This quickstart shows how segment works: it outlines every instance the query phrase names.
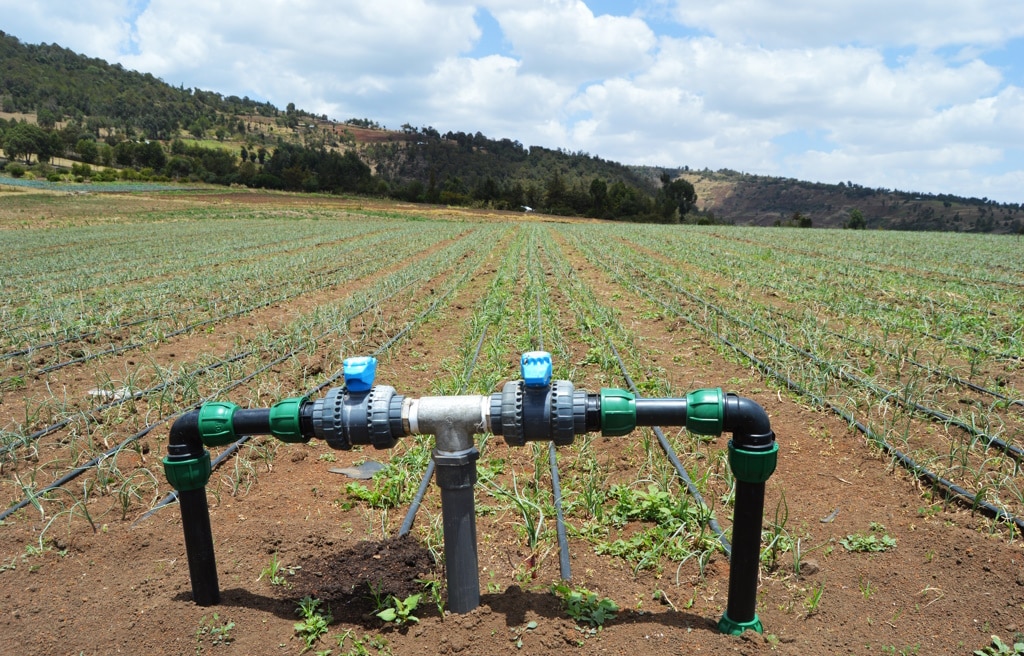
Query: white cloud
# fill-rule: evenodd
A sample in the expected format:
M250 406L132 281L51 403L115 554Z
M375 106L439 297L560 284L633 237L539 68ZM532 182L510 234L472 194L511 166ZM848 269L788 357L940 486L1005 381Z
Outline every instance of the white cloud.
M113 62L130 44L130 18L135 2L131 0L101 0L66 2L44 1L26 2L22 0L0 0L0 29L26 43L56 43L66 48Z
M505 36L511 43L515 54L523 60L523 71L579 82L626 74L644 67L649 61L648 53L656 43L656 36L646 23L636 18L606 15L595 16L582 0L553 0L546 2L508 3L491 3L490 10L500 24Z
M705 30L728 42L745 42L771 47L818 47L834 44L857 44L874 46L923 48L929 50L944 46L977 45L991 47L1024 35L1024 4L1016 0L904 0L895 3L890 0L778 0L771 2L755 0L721 0L711 3L677 0L673 14L681 23Z
M824 3L819 0L638 0L602 16L581 0L100 0L0 1L3 29L28 43L52 42L154 74L170 83L295 105L334 118L367 117L394 128L402 123L516 139L525 144L581 150L626 163L739 169L751 172L930 191L948 191L1020 201L1024 148L1024 55L1024 4L1018 0L840 0ZM485 9L501 28L501 54L471 56L483 33L475 21ZM812 136L803 152L796 150L805 134ZM665 20L679 22L666 33Z
M446 60L422 87L421 92L426 95L425 110L431 115L444 117L442 121L435 121L435 125L446 130L473 132L482 131L495 138L507 137L523 141L527 145L544 143L530 138L564 137L559 131L552 132L551 125L556 123L574 89L541 76L520 72L521 64L513 58L494 55L479 59L453 58Z

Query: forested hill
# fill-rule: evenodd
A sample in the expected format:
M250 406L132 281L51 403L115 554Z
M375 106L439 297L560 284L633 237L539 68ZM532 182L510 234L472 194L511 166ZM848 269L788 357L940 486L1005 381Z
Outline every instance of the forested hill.
M24 45L16 38L0 31L0 107L4 112L37 114L39 126L50 128L60 121L72 119L91 131L113 127L126 129L145 138L169 140L182 128L204 120L212 127L224 116L247 114L277 115L277 109L268 103L260 103L247 98L223 97L217 93L172 87L150 74L126 70L119 64L110 64L103 60L84 56L56 45Z
M283 111L267 103L195 89L174 88L152 76L78 54L56 45L28 45L0 32L0 111L16 116L0 122L0 146L8 160L16 160L12 173L60 178L61 172L45 168L19 173L22 167L63 157L81 162L73 172L74 177L191 180L299 191L372 194L419 202L472 205L520 211L526 207L555 214L638 221L680 221L694 205L693 188L684 180L649 179L622 165L583 153L573 153L459 132L439 133L431 127L386 130L368 118L338 122L297 109L292 103Z
M202 90L171 87L151 74L140 73L54 45L30 45L0 31L0 114L0 164L5 174L44 177L55 181L131 179L194 181L313 192L370 194L417 202L464 205L521 211L525 208L560 215L639 221L1013 232L1024 231L1021 207L979 199L865 188L854 183L831 185L721 171L626 166L592 155L454 131L442 134L430 126L387 130L369 118L334 121L288 105L283 111L269 103Z

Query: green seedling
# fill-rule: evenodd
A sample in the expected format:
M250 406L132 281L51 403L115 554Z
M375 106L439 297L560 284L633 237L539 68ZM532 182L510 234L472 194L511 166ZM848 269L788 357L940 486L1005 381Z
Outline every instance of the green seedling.
M584 588L571 589L564 581L552 586L552 592L562 600L568 615L579 623L584 622L596 629L602 627L607 621L615 618L619 608L615 602L608 598L600 598L594 593Z
M221 623L218 613L214 613L209 620L205 615L201 618L199 627L195 633L197 645L196 646L196 652L197 656L202 653L203 642L208 640L211 646L227 645L234 641L231 632L235 627L235 623L229 619Z
M418 607L418 604L422 594L418 593L410 596L403 600L393 596L388 597L387 607L375 615L386 622L392 622L399 626L409 623L418 623L419 619L411 613Z
M326 612L319 609L323 602L308 595L299 601L296 612L303 620L294 624L294 632L305 642L303 652L310 650L320 637L327 633L329 624L334 620L329 608Z
M972 653L976 656L1013 656L1024 655L1024 641L1016 641L1011 645L1004 643L997 635L991 635L991 644ZM1020 637L1018 633L1015 638Z
M885 533L885 527L877 523L871 523L871 533L866 534L860 533L848 535L839 542L847 551L856 552L883 552L897 547L897 540Z
M271 585L280 586L289 586L287 580L281 570L290 575L294 575L296 571L301 568L298 566L283 566L280 560L277 552L274 552L269 563L261 572L257 580L267 579Z
M814 614L818 611L824 590L825 584L822 582L813 588L810 595L804 600L804 607L807 612L808 617Z
M444 618L444 601L441 593L442 581L434 577L429 579L417 579L416 582L421 584L436 606L441 617Z
M352 647L338 656L370 656L375 653L377 656L386 655L390 655L392 652L386 639L381 636L373 636L365 634L360 638L356 637L351 629L335 637L336 642L338 647L344 650L346 641L351 638Z
M528 632L535 630L538 626L537 621L529 621L524 627L514 627L511 631L511 635L510 639L514 644L517 649L521 649L523 646L523 635Z

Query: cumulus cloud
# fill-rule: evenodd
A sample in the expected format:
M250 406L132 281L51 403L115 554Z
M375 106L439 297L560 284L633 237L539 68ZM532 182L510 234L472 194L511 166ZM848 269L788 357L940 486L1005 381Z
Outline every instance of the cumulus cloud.
M696 3L689 0L674 0L673 16L681 23L706 30L726 42L743 42L783 48L804 46L817 47L833 44L856 44L880 47L910 47L930 50L945 46L979 45L991 47L1024 35L1024 5L1016 0L905 0L895 3L890 0L780 0L773 2L753 0L721 0L711 3Z
M626 163L721 168L828 181L852 180L869 185L933 191L984 189L989 197L1020 201L1024 104L1023 82L1024 4L1017 0L835 0L717 0L708 4L681 0L637 0L631 3L596 3L583 0L159 0L38 0L31 2L0 1L3 29L29 43L52 42L159 76L170 83L297 106L333 118L367 117L392 127L405 123L516 139L525 144L581 150Z
M130 19L136 9L134 0L91 0L87 2L55 2L51 1L27 2L20 0L0 0L0 30L16 37L25 43L55 43L78 52L113 62L131 44L131 28Z
M627 74L647 66L650 51L656 43L656 36L646 23L637 18L605 15L595 16L582 0L555 0L547 2L493 3L490 10L500 24L504 34L511 43L515 54L522 60L524 72L542 74L559 80L582 81Z

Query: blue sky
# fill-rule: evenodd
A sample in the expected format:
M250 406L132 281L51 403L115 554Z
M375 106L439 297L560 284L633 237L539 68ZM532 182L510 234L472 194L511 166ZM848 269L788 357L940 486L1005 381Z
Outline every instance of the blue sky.
M721 168L825 182L851 181L868 186L1024 202L1024 2L1017 0L705 0L582 1L578 0L305 0L301 3L284 0L0 0L0 29L28 43L54 43L155 75L169 83L297 106L335 119L370 118L392 128L407 123L587 152L621 162L670 167Z

